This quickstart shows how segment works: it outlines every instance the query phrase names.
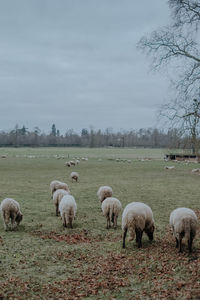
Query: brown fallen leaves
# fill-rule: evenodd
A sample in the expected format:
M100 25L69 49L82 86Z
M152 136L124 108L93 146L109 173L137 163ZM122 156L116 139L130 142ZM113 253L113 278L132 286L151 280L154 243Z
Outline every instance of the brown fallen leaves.
M100 290L104 294L115 291L119 292L120 288L125 287L131 285L128 276L133 275L133 270L129 260L126 255L121 254L110 254L106 257L91 257L89 256L81 258L80 260L83 264L81 270L78 277L71 278L70 277L63 281L48 285L43 288L43 293L47 295L51 295L53 293L65 299L79 299L83 297L88 297L91 295L97 295ZM84 271L83 265L89 267Z
M164 237L155 241L151 244L147 241L143 243L143 248L137 249L135 242L127 243L127 249L113 252L107 250L104 255L99 255L98 249L105 246L99 242L99 237L91 237L88 233L84 231L78 234L63 235L53 232L45 233L39 232L33 233L44 239L54 239L57 241L64 241L70 244L87 243L91 245L85 249L81 247L78 251L70 249L68 253L62 252L57 252L57 259L66 262L70 262L70 266L75 270L63 280L56 280L36 287L34 283L22 281L18 278L13 277L0 282L0 297L20 299L21 293L26 298L31 298L34 293L35 300L40 297L44 299L64 299L75 300L93 296L97 299L102 299L105 294L105 299L115 299L115 295L121 294L123 299L181 299L200 299L200 256L199 233L195 245L193 254L189 256L186 247L180 255L175 247L175 241L168 229ZM119 236L112 236L112 233L108 233L105 237L104 241L115 241L121 240Z
M65 242L71 245L72 244L86 243L90 243L95 239L89 236L88 235L87 231L82 231L81 233L65 234L59 234L53 231L45 233L40 231L37 231L32 234L38 236L42 239L52 239L58 242L64 241Z

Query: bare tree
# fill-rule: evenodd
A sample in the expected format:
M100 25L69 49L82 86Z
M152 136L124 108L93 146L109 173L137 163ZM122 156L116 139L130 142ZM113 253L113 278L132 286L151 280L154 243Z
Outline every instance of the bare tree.
M148 54L152 55L153 59L153 68L158 69L163 66L168 68L171 81L175 90L175 96L172 101L162 106L160 111L161 115L166 117L171 121L173 125L181 125L184 129L188 128L193 138L194 123L196 129L199 124L198 120L195 121L194 114L188 116L188 111L194 112L194 104L200 101L194 102L194 98L200 99L200 45L199 41L200 7L200 2L196 0L169 0L168 2L171 12L172 21L170 25L155 31L148 37L143 37L139 42L139 47ZM197 135L197 130L195 131L195 135ZM170 70L172 71L170 75Z

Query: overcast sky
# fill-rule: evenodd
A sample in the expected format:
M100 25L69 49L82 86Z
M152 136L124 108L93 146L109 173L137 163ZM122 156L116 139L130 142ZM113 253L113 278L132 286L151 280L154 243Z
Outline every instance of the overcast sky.
M122 129L126 130L152 127L156 126L155 113L158 105L162 103L167 96L168 88L168 81L162 74L149 72L151 60L135 48L140 38L154 30L169 23L169 9L166 0L142 0L138 1L128 0L10 0L0 0L0 130L11 130L17 123L21 128L24 124L30 131L37 125L42 131L49 132L54 122L61 133L65 133L67 129L72 128L78 133L83 128L105 129L109 127L116 131Z

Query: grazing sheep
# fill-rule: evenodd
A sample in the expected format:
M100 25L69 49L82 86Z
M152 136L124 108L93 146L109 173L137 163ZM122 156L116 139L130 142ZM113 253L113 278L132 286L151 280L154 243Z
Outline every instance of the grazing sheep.
M112 192L113 194L112 188L109 186L101 186L98 191L97 194L98 197L101 202L102 203L106 198L111 197L112 197Z
M69 195L65 195L61 200L59 206L59 210L62 218L63 224L64 227L70 226L68 227L73 228L72 225L77 209L77 205L75 200L73 196Z
M75 166L76 164L76 162L72 160L73 161L70 161L71 166Z
M72 172L70 175L70 176L72 180L73 183L73 180L77 182L79 178L79 174L76 172Z
M117 198L109 197L102 202L102 210L103 214L107 219L107 228L108 230L111 226L111 220L115 229L117 228L117 219L122 207L121 203Z
M56 216L60 215L59 214L59 204L63 196L68 195L69 193L69 192L63 189L57 189L53 194L53 201L56 207Z
M20 208L19 204L16 200L9 198L5 198L1 203L0 209L2 213L3 221L4 225L4 229L7 230L8 228L9 222L11 218L11 229L13 229L16 222L16 225L19 225L22 220L23 216L20 210Z
M125 248L125 241L127 232L129 229L130 235L130 240L133 240L136 233L136 242L138 245L139 249L142 245L142 239L143 231L146 233L149 238L150 241L154 240L153 239L153 235L155 227L154 228L154 223L153 214L151 208L147 205L143 203L139 202L133 202L129 204L125 207L125 208L122 215L122 219L123 241L123 248Z
M71 167L71 163L70 162L66 162L65 165L66 166Z
M174 210L173 210L170 215L170 225L172 229L174 237L175 237L176 241L176 248L179 248L179 252L182 252L182 241L183 237L185 237L188 243L188 249L190 254L192 251L192 243L194 238L196 234L197 224L197 217L194 211L188 208L178 208Z
M67 184L56 180L52 181L50 184L50 188L52 196L53 196L53 193L58 189L63 189L69 192L69 189Z
M165 169L171 170L176 168L173 166L165 166Z
M200 168L195 168L197 169L192 169L192 171L190 172L195 173L199 173L200 172Z

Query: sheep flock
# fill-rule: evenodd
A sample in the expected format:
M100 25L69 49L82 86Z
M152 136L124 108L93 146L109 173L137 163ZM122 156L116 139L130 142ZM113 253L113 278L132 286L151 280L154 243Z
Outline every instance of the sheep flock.
M141 202L132 202L130 201L123 210L122 215L122 248L126 248L126 237L129 232L129 241L136 239L135 240L138 248L142 248L142 238L144 232L151 242L154 238L154 232L156 229L156 222L153 216L153 212L150 206ZM182 252L182 241L183 237L187 241L189 254L190 252L191 254L193 241L196 235L198 219L195 213L191 208L180 207L174 208L169 217L169 223L179 252ZM52 201L56 211L55 215L61 217L63 228L73 228L73 225L76 220L75 217L77 213L77 204L75 198L71 193L68 184L59 180L52 180L49 185ZM107 185L102 185L97 190L97 197L100 203L102 214L106 220L106 228L109 229L112 227L116 230L118 228L117 223L118 218L122 210L122 205L119 199L113 196L113 188ZM1 203L0 208L4 228L6 231L16 229L23 218L19 203L15 199L9 198L5 198ZM88 160L84 158L65 162L65 166L70 167L75 167L82 160ZM79 172L73 172L70 174L71 182L79 182ZM174 167L169 167L169 166L164 169L174 169ZM199 172L196 168L193 172Z

